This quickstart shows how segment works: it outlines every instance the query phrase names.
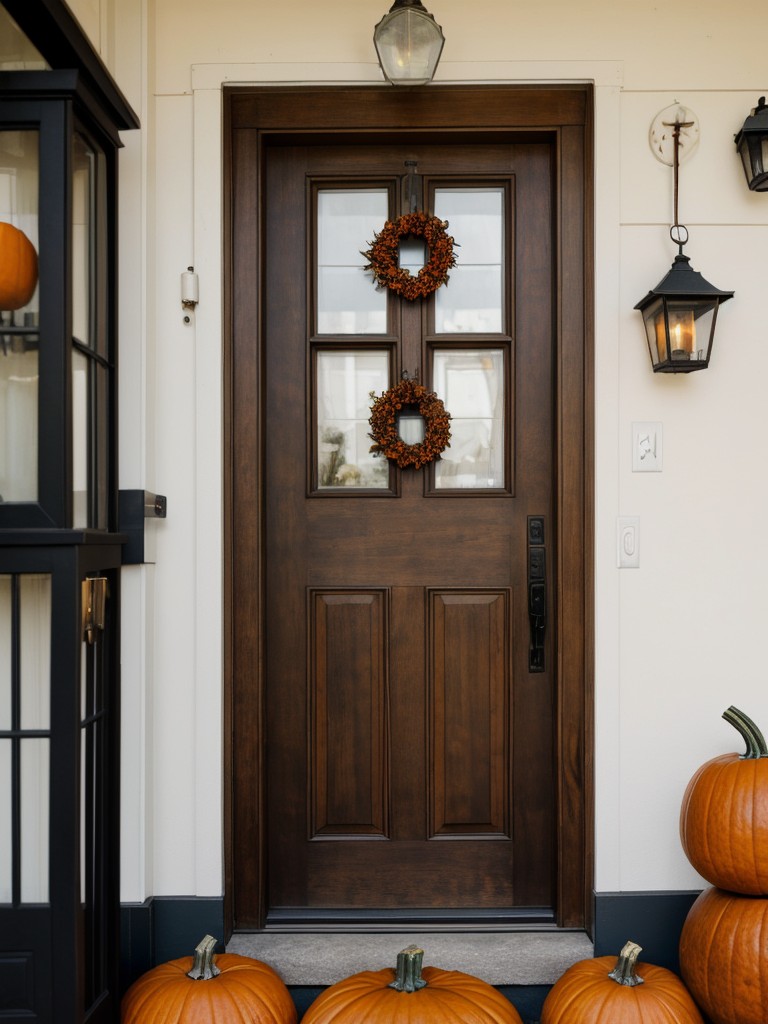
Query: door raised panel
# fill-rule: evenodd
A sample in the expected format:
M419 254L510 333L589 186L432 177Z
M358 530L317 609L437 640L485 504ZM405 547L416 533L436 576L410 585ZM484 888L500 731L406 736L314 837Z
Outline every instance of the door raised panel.
M310 696L311 774L310 785L312 816L311 838L358 836L385 838L387 833L388 797L386 706L387 630L386 624L386 591L344 593L314 591L310 593Z
M510 836L509 823L510 792L509 663L507 636L509 630L511 595L506 589L495 593L431 592L429 596L431 633L431 746L432 754L431 833L432 837L468 835Z

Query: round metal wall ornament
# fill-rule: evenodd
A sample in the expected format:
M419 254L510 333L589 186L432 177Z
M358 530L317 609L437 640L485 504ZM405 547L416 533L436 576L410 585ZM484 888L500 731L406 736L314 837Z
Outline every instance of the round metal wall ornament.
M369 422L371 430L369 435L374 442L370 449L371 453L383 455L395 462L400 469L411 467L417 469L439 458L444 450L450 446L450 415L445 409L443 402L416 379L404 375L400 381L378 397L371 391L372 404ZM398 422L399 414L410 411L418 413L424 419L424 439L417 443L409 444L400 436Z
M448 222L421 211L414 211L395 220L386 222L383 229L375 235L369 249L361 253L368 261L365 270L370 270L378 286L387 288L409 301L427 297L448 281L449 271L455 266L454 239L447 234ZM399 264L399 248L402 240L411 236L424 238L429 251L429 259L414 277L407 268L401 268Z
M673 166L675 161L675 128L677 127L678 142L677 147L677 162L682 163L692 156L698 147L700 136L700 126L698 118L692 110L682 104L675 103L658 112L651 125L649 131L649 143L654 156L662 163L668 166Z

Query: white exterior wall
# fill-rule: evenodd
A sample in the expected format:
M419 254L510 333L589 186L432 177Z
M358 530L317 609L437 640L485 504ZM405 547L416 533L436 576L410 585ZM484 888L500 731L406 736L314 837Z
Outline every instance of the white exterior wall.
M768 532L761 528L768 495L763 459L768 371L764 301L768 197L748 193L732 138L766 86L764 6L754 1L679 0L675 5L588 0L582 3L428 0L447 38L437 82L595 81L596 87L596 351L596 890L686 890L703 884L682 855L676 826L680 800L689 775L706 759L741 744L719 715L732 702L768 727L768 693L762 647L768 598ZM157 565L125 570L123 798L123 901L140 901L149 895L220 895L222 889L221 585L221 82L380 82L371 33L389 0L285 0L281 5L231 0L69 0L142 119L142 132L126 133L121 162L121 486L152 489L168 495L168 519L157 527ZM680 168L680 219L690 230L689 254L696 271L737 296L722 308L709 372L676 376L652 375L640 316L632 307L668 270L676 251L667 234L672 217L672 171L651 156L647 132L655 114L677 100L693 109L702 127L698 152ZM631 473L631 423L638 420L663 422L665 463L661 474ZM616 569L616 516L640 515L640 569ZM178 276L190 264L200 273L200 304L191 325L183 324Z

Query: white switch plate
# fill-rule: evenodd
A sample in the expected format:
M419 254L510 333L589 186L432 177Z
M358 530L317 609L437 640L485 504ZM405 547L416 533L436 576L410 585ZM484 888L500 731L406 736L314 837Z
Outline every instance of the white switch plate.
M632 472L660 472L662 468L663 440L662 422L632 422Z
M634 568L639 567L639 517L617 517L617 564L619 568Z

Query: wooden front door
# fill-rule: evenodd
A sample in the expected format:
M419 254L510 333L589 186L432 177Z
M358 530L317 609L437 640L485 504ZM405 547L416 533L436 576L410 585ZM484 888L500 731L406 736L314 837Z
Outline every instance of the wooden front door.
M252 639L235 638L235 653L247 651L254 675L234 673L235 789L235 922L240 926L297 927L438 921L481 924L562 923L561 693L558 676L559 517L557 451L558 310L556 137L444 133L437 139L396 134L353 141L347 136L263 138L250 157L261 169L261 357L234 361L234 512L261 524L232 532L234 564L254 556L251 529L260 537L258 571L235 570L236 591L262 614L258 635L236 603L233 613ZM429 210L448 222L458 260L449 282L425 298L412 301L376 287L361 255L385 223L414 208ZM370 402L404 376L416 377L441 399L451 417L451 443L442 457L417 470L370 453ZM414 415L400 426L405 440L418 444L426 425ZM409 245L400 254L415 274L429 253ZM248 480L258 484L260 496L247 507ZM248 159L241 147L235 163L243 174ZM260 426L251 417L261 397ZM257 715L247 705L261 694Z

